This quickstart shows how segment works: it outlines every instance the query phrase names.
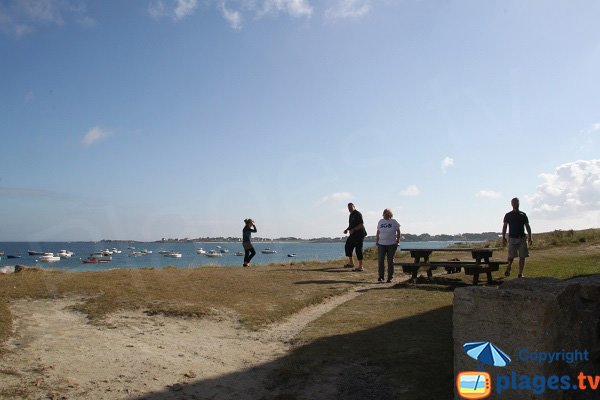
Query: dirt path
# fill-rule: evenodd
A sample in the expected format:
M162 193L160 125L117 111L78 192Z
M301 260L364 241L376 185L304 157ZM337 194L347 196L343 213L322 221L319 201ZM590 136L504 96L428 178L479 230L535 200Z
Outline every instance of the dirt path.
M360 295L362 287L345 293L321 304L307 308L285 321L258 332L248 332L229 316L198 320L146 315L140 312L123 312L111 315L102 326L89 325L85 316L72 310L71 306L77 303L78 299L64 299L21 301L11 304L11 311L15 317L15 332L7 344L8 352L0 360L0 398L57 399L124 399L135 398L258 399L272 395L265 388L265 380L275 361L289 351L289 343L307 324L340 305ZM236 376L229 380L223 380L224 376Z

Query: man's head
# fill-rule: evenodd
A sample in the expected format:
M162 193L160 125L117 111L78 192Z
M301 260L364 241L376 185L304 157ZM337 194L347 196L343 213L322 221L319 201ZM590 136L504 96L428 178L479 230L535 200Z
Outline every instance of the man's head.
M513 208L513 209L518 210L519 208L519 199L515 197L511 200L511 204Z
M354 211L356 209L353 203L348 203L348 209L350 213Z

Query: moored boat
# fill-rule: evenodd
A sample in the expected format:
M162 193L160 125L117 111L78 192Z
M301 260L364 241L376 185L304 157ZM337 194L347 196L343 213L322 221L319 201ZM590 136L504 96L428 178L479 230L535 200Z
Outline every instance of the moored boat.
M181 258L183 254L173 251L165 254L162 254L166 257L177 258Z
M262 250L261 253L266 254L275 254L276 252L275 250L268 248L266 248Z
M206 254L206 250L202 249L204 248L198 248L200 249L196 249L196 253L199 254Z
M64 250L60 250L57 254L60 258L68 258L72 257L74 253L71 251Z
M109 260L105 260L94 258L90 258L86 259L81 259L82 263L107 263L111 261Z
M39 261L44 262L51 262L60 261L61 258L59 256L55 256L54 253L50 253L52 252L48 253L43 253L45 254L39 257Z
M88 260L92 260L94 259L99 261L100 262L107 262L112 261L112 257L111 255L107 255L105 252L101 251L99 252L97 252L91 253L89 257L88 256Z
M28 250L28 254L33 256L38 255L43 255L46 253L42 251L36 251Z
M205 256L210 257L222 257L222 253L220 251L214 250L210 250L205 253Z

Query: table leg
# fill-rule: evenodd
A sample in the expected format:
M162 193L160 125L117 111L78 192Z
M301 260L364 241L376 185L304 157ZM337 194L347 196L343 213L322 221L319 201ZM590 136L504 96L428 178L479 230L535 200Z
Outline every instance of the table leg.
M474 273L473 278L473 285L477 285L479 280L479 273L475 272L477 273Z

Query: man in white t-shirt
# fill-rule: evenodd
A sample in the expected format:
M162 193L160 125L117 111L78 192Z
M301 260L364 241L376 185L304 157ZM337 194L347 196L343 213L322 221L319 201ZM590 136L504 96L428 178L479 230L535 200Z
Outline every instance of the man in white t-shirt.
M383 218L378 223L376 238L376 243L378 247L378 267L379 273L378 282L384 282L384 272L385 274L384 258L387 258L388 270L388 283L392 282L394 271L394 267L393 258L398 247L401 235L400 229L400 225L393 217L393 212L389 209L385 209L383 212Z

